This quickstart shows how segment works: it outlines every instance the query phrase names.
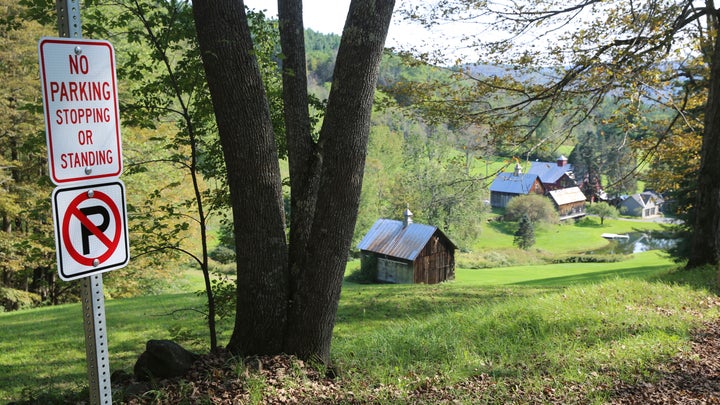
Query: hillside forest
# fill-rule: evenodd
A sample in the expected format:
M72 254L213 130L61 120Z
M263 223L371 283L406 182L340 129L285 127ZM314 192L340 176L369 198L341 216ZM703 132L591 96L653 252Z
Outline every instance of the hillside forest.
M466 68L476 77L511 83L540 79L544 76L491 62L457 66L433 64L392 49L385 51L375 101L359 211L353 239L354 247L378 218L401 219L404 209L412 209L415 221L439 227L465 253L473 252L482 233L482 224L503 214L490 209L488 187L497 173L538 160L552 162L562 155L569 157L579 181L592 179L609 196L621 196L649 189L663 194L671 207L666 215L687 219L692 200L694 176L699 166L700 136L693 130L676 137L659 138L674 115L669 107L646 99L637 100L630 108L619 93L605 95L583 119L570 125L573 104L586 105L586 94L564 100L565 108L549 112L530 109L513 116L511 121L475 122L451 114L452 103L430 103L446 96L423 85L463 90L475 85ZM87 38L112 38L118 63L124 163L132 258L128 267L108 273L105 278L106 295L117 298L164 292L170 289L178 269L193 268L226 280L234 259L228 191L217 132L195 41L192 16L172 0L155 9L95 5L86 11L83 29ZM55 36L54 21L44 10L8 0L1 0L0 59L0 226L0 300L5 310L78 301L79 285L58 280L50 199L53 186L48 177L47 155L38 68L37 42L42 36ZM266 19L260 11L248 12L271 110L282 172L287 175L279 67L281 59L276 21ZM311 117L314 131L321 125L341 37L305 30ZM499 87L476 103L511 104L517 96ZM289 182L283 187L287 218L291 218ZM702 108L687 109L687 120L696 122ZM672 93L687 82L676 81L663 91ZM215 290L220 296L228 284L215 280Z

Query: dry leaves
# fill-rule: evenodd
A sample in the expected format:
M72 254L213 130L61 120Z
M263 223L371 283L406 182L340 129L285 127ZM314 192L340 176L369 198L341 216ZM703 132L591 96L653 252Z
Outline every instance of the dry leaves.
M720 404L720 320L705 324L694 336L691 350L679 354L668 364L663 365L658 381L648 382L640 379L632 385L618 380L610 387L600 387L582 384L564 385L560 390L549 377L543 390L526 390L521 381L501 380L482 374L449 386L444 384L439 377L419 377L410 384L416 388L408 393L389 386L371 386L356 382L353 387L345 386L342 378L335 378L333 373L321 374L318 369L290 356L270 356L250 358L240 362L229 353L222 351L202 357L184 379L160 380L154 389L140 396L125 398L125 404L174 404L179 403L244 404L251 403L274 404L336 404L403 403L419 404L488 403L504 402L530 404L552 404L585 403L593 391L598 389L611 394L610 404ZM496 397L502 391L502 399Z

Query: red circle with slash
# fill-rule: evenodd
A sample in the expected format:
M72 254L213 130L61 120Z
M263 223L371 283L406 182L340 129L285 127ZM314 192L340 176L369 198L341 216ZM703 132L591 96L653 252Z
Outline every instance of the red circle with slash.
M119 210L113 201L107 194L97 191L85 192L74 198L67 208L67 211L62 224L62 237L66 248L71 257L79 264L87 266L96 266L102 263L111 257L119 245L121 238L121 220ZM72 218L78 219L82 225L90 231L107 249L103 254L93 257L87 257L82 254L73 246L72 239L70 235L70 222ZM96 198L105 203L110 210L115 224L115 231L111 238L101 230L80 210L79 205L85 201L92 198ZM97 258L98 262L94 263Z

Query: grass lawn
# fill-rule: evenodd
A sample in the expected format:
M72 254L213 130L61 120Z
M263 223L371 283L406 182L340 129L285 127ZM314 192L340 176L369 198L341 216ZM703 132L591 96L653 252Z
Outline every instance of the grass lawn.
M33 393L42 392L58 392L74 390L87 385L87 372L82 312L81 304L68 304L16 312L0 313L0 404L19 398L23 390ZM108 326L108 341L111 370L124 369L130 372L137 357L144 349L145 341L152 339L168 339L180 337L185 345L198 348L209 346L206 339L201 343L197 341L205 337L201 335L206 329L203 316L193 310L203 308L202 297L186 293L113 300L106 300L106 319Z
M361 399L363 390L411 391L428 378L436 378L446 385L483 374L496 379L491 397L501 401L520 382L525 390L562 389L576 383L604 386L618 379L631 380L638 375L652 376L659 364L688 346L689 332L703 321L718 317L718 307L707 303L715 296L713 268L690 272L681 271L659 252L643 252L621 262L510 267L490 269L458 269L456 280L436 285L364 285L345 283L340 301L332 347L332 357L346 382ZM87 383L81 305L73 304L0 314L0 403L36 397L43 393L79 392ZM190 293L106 300L110 369L130 371L148 339L173 339L199 353L208 349L202 297ZM593 241L597 232L623 233L638 225L627 221L610 221L604 226L568 226L567 232L592 230ZM228 319L218 325L220 344L226 343L233 324ZM603 403L608 393L600 389L592 391L590 402Z
M469 270L461 269L457 270L457 277L463 284L474 285L479 287L493 285L509 285L547 287L565 287L579 284L596 283L617 278L645 278L649 275L667 271L674 264L659 251L650 251L633 255L631 259L619 262L609 263L566 263L543 266L518 266L502 268Z
M714 298L714 269L684 273L657 252L646 252L619 263L555 265L479 270L458 270L456 281L436 285L384 285L376 286L346 285L341 299L333 345L333 357L343 370L358 381L371 381L411 390L416 387L418 375L427 378L439 375L449 384L482 374L498 378L497 390L489 398L503 398L503 391L519 383L529 390L544 390L550 380L552 389L563 390L565 386L579 382L604 385L617 378L631 380L639 375L651 375L657 365L687 347L690 331L702 321L718 316L717 307L706 304ZM592 401L603 402L609 393L597 389Z
M536 244L531 248L552 253L577 253L605 247L609 242L600 236L604 233L624 234L639 231L661 231L663 225L655 222L642 222L619 219L606 219L602 225L598 217L586 217L576 222L572 221L556 226L539 225L535 231ZM484 225L481 234L473 248L475 250L503 249L513 245L514 234L517 228L517 224L513 222L491 222Z

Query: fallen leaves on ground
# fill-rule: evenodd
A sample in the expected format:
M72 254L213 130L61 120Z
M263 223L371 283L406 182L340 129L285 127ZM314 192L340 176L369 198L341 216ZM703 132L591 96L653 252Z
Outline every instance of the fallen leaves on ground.
M416 389L403 391L391 386L375 385L355 381L351 387L342 379L291 356L268 356L248 358L240 361L224 350L202 357L184 378L159 381L146 393L136 396L125 395L124 402L132 405L189 403L234 404L260 403L265 404L351 404L384 403L433 404L452 403L496 403L551 404L585 403L593 390L601 390L609 394L609 403L617 405L656 404L720 404L720 320L707 323L694 334L691 349L680 353L656 372L654 381L646 381L640 378L633 384L616 380L612 387L599 387L588 384L565 385L559 391L549 378L547 386L540 390L527 390L520 381L498 379L482 374L451 385L445 385L439 377L418 377L408 384ZM495 396L502 391L502 400Z

